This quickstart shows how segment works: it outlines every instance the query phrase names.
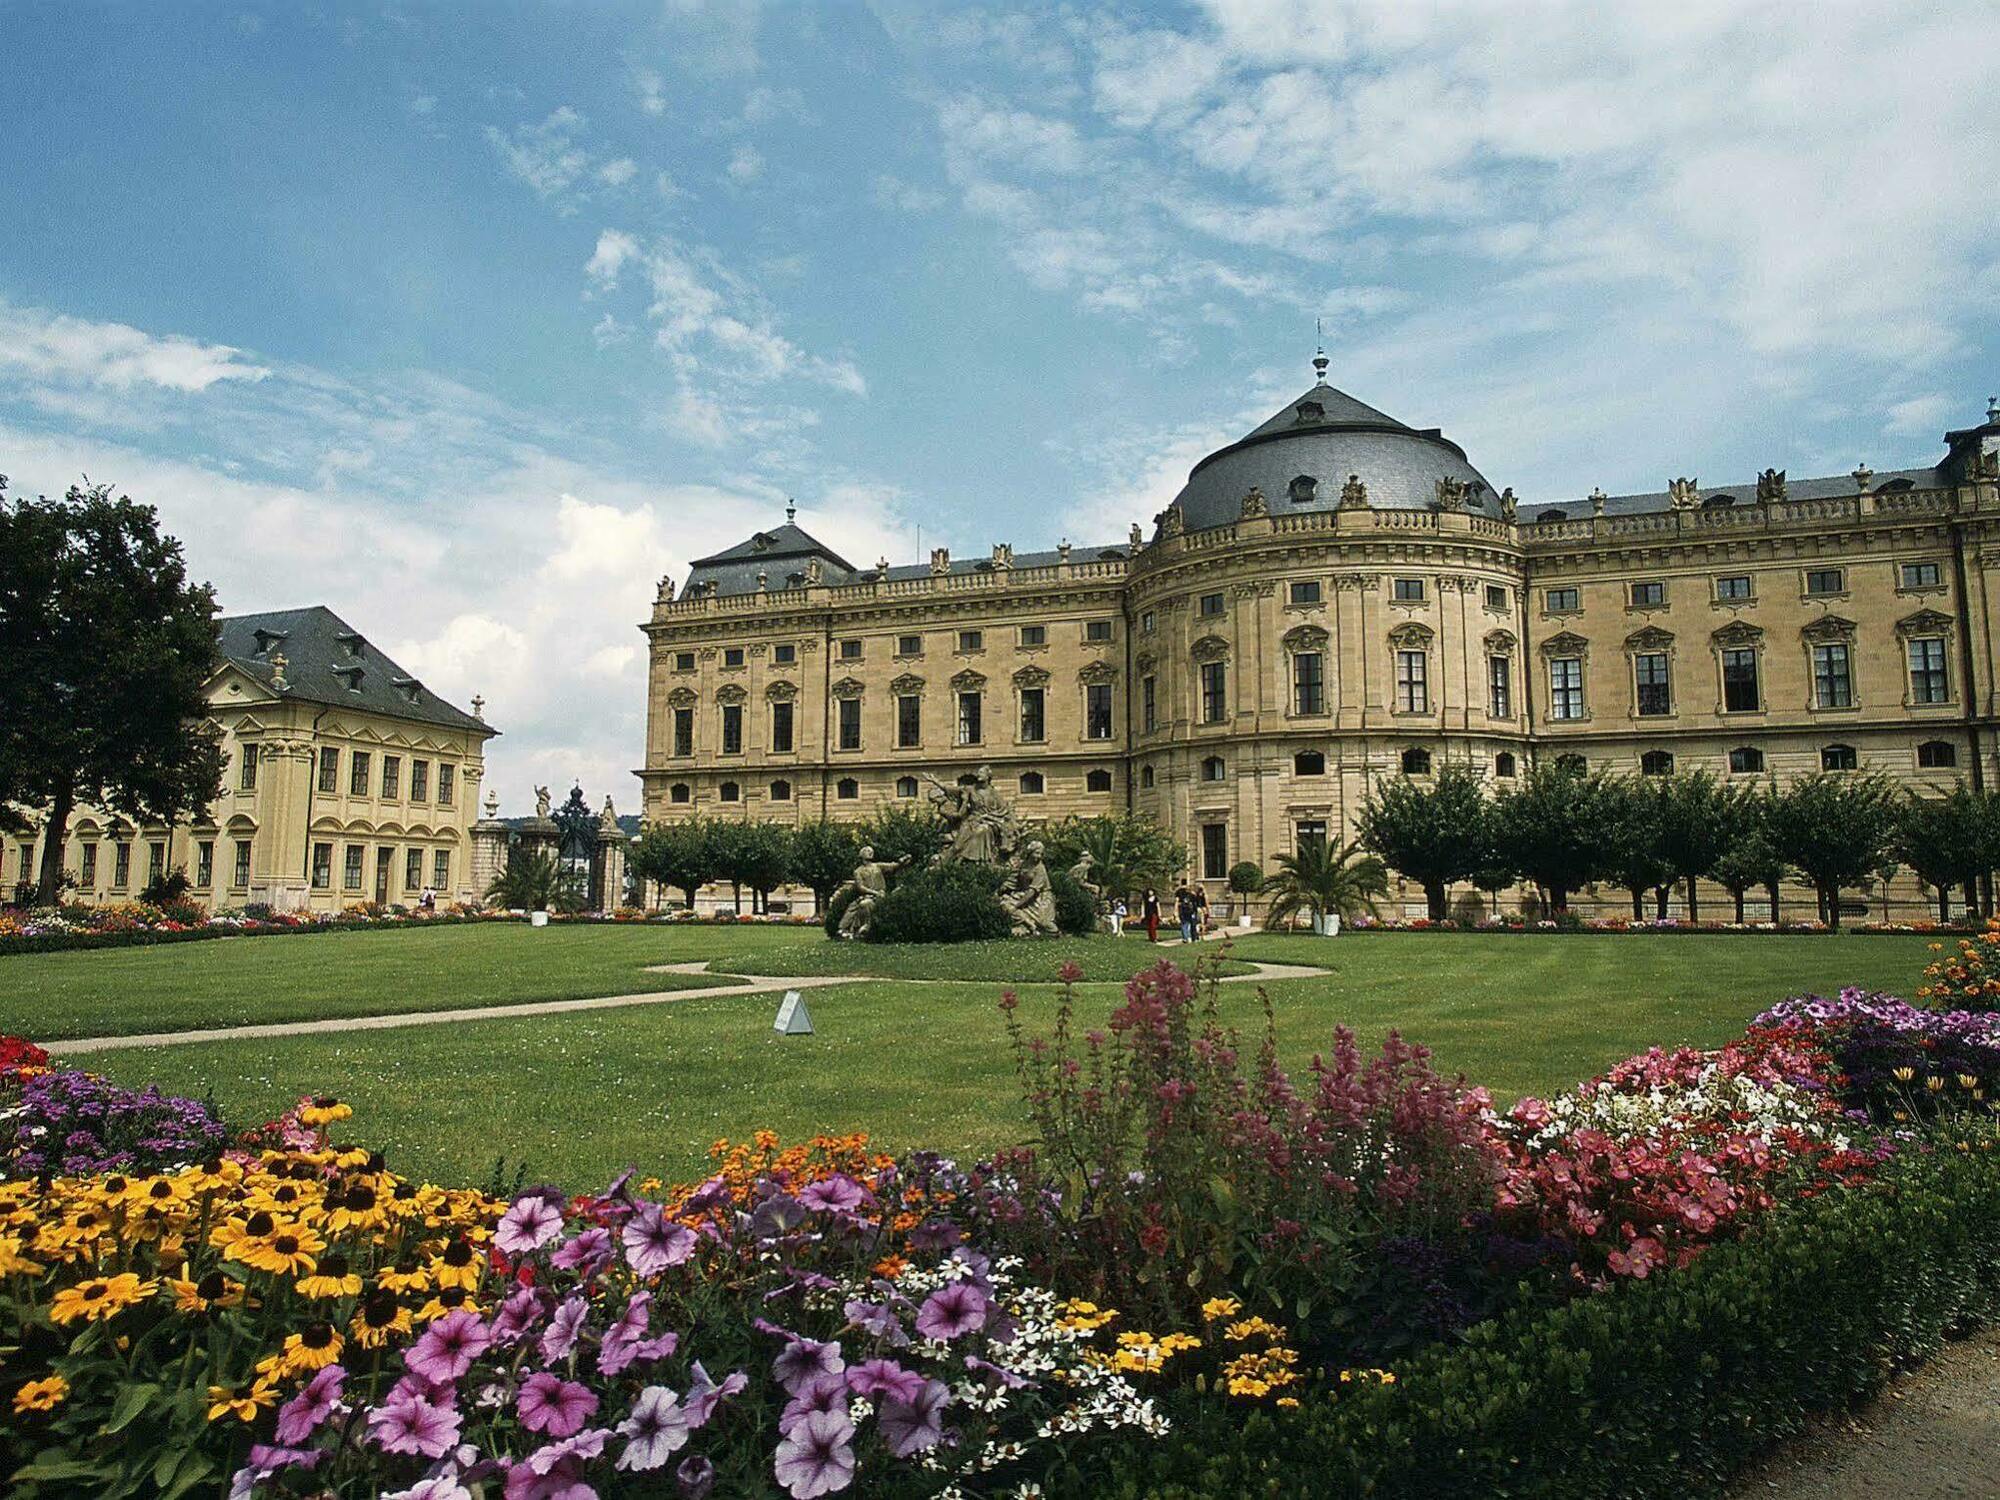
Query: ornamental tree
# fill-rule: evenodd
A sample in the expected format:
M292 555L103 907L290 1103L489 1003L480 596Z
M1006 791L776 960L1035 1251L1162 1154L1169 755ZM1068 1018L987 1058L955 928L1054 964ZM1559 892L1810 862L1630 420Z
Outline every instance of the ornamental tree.
M208 711L205 687L218 664L213 590L188 581L180 544L159 531L156 509L111 494L108 486L71 487L62 501L8 499L0 477L0 765L0 800L47 808L36 901L46 905L60 898L68 823L77 805L95 805L144 822L169 822L207 806L220 792L223 757L217 736L202 727Z
M1960 783L1945 797L1926 797L1913 791L1897 810L1889 853L1937 891L1939 921L1950 921L1950 886L1966 886L1969 905L1979 877L1994 865L1994 846L1988 834L1996 820L1996 800L1991 794L1975 792Z
M1664 887L1676 872L1662 855L1661 822L1656 793L1641 781L1623 781L1611 785L1614 815L1605 852L1604 874L1631 893L1633 920L1644 920L1644 897L1649 890L1661 890L1664 908Z
M1041 835L1050 868L1069 870L1086 851L1093 857L1092 880L1107 898L1130 897L1148 888L1169 885L1189 863L1186 845L1150 818L1139 814L1107 814L1086 818L1070 817L1048 826Z
M710 825L711 845L715 856L716 874L732 883L733 909L740 914L742 889L749 886L753 896L753 912L762 910L769 891L786 880L790 865L790 831L774 823L717 821Z
M1361 853L1358 841L1343 848L1325 840L1310 840L1291 853L1279 853L1275 858L1276 870L1266 880L1262 893L1270 900L1265 917L1266 927L1277 927L1303 910L1316 919L1335 912L1347 921L1364 914L1376 915L1376 901L1387 894L1388 887L1385 866L1378 856Z
M1689 921L1699 921L1698 880L1711 877L1718 861L1750 832L1755 821L1754 793L1749 787L1725 785L1706 769L1650 779L1655 852L1660 860L1686 885Z
M1471 875L1483 863L1490 807L1482 792L1480 775L1464 764L1446 763L1433 776L1420 779L1405 775L1378 783L1370 792L1358 819L1359 844L1380 856L1388 866L1422 885L1432 921L1446 918L1448 884Z
M836 823L823 818L799 825L792 831L789 878L813 890L816 912L823 911L826 898L853 873L859 861L860 838L853 825Z
M1603 874L1618 811L1616 786L1601 773L1580 769L1566 759L1533 766L1516 790L1502 794L1492 809L1498 831L1498 863L1517 870L1547 891L1551 911L1566 912L1569 892Z
M1839 890L1873 878L1886 876L1895 868L1888 848L1897 823L1899 801L1893 784L1877 773L1833 773L1821 771L1802 776L1768 803L1767 826L1776 851L1816 890L1823 920L1835 929L1839 928Z
M641 833L628 854L628 864L633 876L684 891L686 907L692 908L699 888L717 876L717 858L710 824L700 818L650 826Z
M1746 801L1745 830L1711 867L1710 877L1730 892L1734 900L1736 924L1741 925L1745 922L1744 904L1746 891L1762 887L1768 894L1772 923L1779 920L1779 887L1785 873L1785 863L1770 839L1763 816L1769 798L1755 795Z

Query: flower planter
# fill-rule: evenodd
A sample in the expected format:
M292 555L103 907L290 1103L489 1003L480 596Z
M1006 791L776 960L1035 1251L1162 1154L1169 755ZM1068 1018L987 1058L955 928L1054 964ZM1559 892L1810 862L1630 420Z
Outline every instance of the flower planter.
M529 919L531 927L540 928L548 926L549 922L549 912L537 910L531 913Z

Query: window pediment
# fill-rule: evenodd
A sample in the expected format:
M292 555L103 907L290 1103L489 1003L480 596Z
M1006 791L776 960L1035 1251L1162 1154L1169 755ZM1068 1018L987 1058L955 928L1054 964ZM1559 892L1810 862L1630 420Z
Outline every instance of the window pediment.
M1190 655L1197 661L1212 661L1224 659L1230 654L1229 644L1221 637L1213 634L1198 638L1190 648Z
M671 706L681 708L691 707L698 703L699 699L698 695L693 689L685 687L677 687L668 696L668 701Z
M1078 681L1087 684L1102 684L1112 682L1117 675L1117 670L1106 662L1098 661L1087 664L1078 671Z
M1135 666L1138 672L1144 674L1153 671L1156 664L1156 657L1150 650L1139 654L1135 660Z
M765 691L766 698L771 701L791 701L798 696L798 687L789 681L777 681L768 685Z
M834 698L857 698L863 695L864 683L850 676L838 680L832 684L830 691Z
M1896 628L1899 634L1906 636L1935 635L1949 635L1954 625L1953 617L1931 609L1924 609L1898 620Z
M1539 648L1543 655L1549 657L1582 656L1588 654L1589 644L1587 639L1573 632L1563 631L1542 641Z
M962 692L978 690L984 687L987 680L984 674L968 669L955 674L950 680L950 686L956 691Z
M1287 650L1294 652L1311 652L1323 650L1328 645L1329 635L1325 629L1312 625L1301 625L1287 632L1282 639Z
M1760 644L1765 634L1761 627L1739 620L1720 627L1712 633L1712 640L1717 646L1727 648L1741 648Z
M736 684L730 684L719 689L716 694L717 702L725 704L740 704L746 700L748 695L745 689Z
M1801 632L1804 639L1811 642L1833 642L1854 640L1857 628L1855 622L1844 617L1829 614L1806 625Z
M1389 632L1388 637L1393 646L1404 649L1428 649L1434 640L1433 632L1425 625L1412 621L1397 626Z
M1047 670L1037 666L1027 666L1016 671L1013 675L1012 679L1017 688L1032 688L1045 686L1051 679L1051 675Z
M901 696L921 694L926 686L925 681L922 677L912 674L902 674L891 681L890 686L892 692Z
M1675 639L1673 632L1657 627L1648 626L1628 635L1625 642L1627 649L1637 652L1658 652L1668 650L1673 646Z
M1517 646L1517 639L1512 632L1504 629L1495 629L1486 633L1483 639L1484 646L1489 654L1511 654Z

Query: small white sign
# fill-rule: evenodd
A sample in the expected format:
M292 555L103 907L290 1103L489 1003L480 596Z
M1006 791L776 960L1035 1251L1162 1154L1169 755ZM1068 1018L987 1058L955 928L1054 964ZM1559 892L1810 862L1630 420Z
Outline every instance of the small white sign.
M813 1035L814 1028L801 992L791 989L785 993L774 1023L774 1030L785 1035Z

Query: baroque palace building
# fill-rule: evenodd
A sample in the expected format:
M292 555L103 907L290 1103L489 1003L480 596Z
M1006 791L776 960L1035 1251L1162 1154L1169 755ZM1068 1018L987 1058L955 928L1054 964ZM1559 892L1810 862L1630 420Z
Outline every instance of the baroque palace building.
M683 590L664 578L652 613L643 813L653 822L700 815L797 820L864 816L988 764L1026 819L1133 809L1178 831L1213 894L1238 860L1262 864L1308 840L1347 838L1372 782L1464 760L1504 788L1540 757L1573 756L1617 773L1656 774L1702 766L1730 779L1873 767L1917 787L1993 781L2000 654L1992 618L2000 585L2000 408L1946 440L1933 466L1802 480L1772 469L1740 485L1676 479L1662 492L1532 504L1494 487L1441 430L1412 428L1327 385L1322 354L1315 385L1252 432L1203 459L1152 530L1117 544L955 559L939 548L920 566L854 566L791 521L695 564Z
M207 686L207 729L218 736L227 756L221 797L203 813L170 826L141 823L100 809L80 808L70 819L64 865L76 885L65 898L92 904L135 900L152 879L179 867L190 877L193 897L218 910L259 902L284 910L336 910L356 902L412 905L429 889L441 903L478 897L471 834L486 742L498 732L479 717L480 699L467 714L431 692L327 608L315 607L218 619L218 664ZM39 832L31 813L29 832L0 841L0 865L10 885L37 877Z

